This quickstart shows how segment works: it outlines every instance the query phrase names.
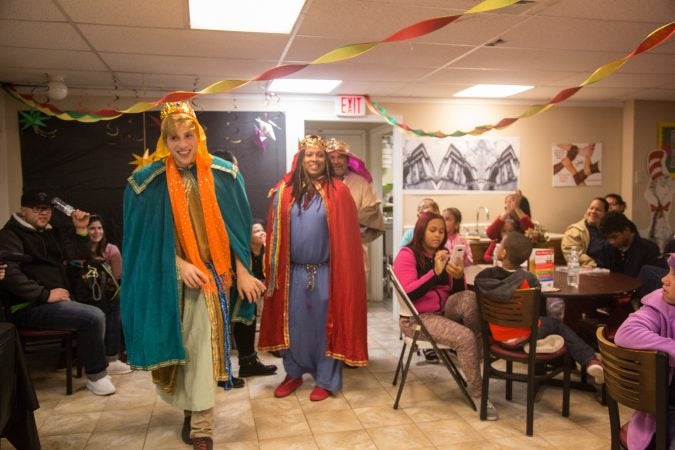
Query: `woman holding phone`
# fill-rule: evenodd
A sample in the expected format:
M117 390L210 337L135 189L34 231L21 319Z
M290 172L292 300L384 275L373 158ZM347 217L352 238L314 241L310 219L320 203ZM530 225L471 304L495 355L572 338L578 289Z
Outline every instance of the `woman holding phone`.
M415 226L412 241L400 250L394 261L393 271L418 311L425 326L437 342L448 346L456 352L459 365L466 378L468 389L475 402L481 401L481 386L480 361L481 357L480 320L475 293L466 289L464 278L464 265L463 258L458 258L455 265L451 259L451 255L445 247L447 236L446 228L443 216L432 212L425 212L420 215ZM401 317L399 322L401 330L407 336L413 337L416 325L413 318ZM495 407L488 400L488 420L497 420L498 416Z

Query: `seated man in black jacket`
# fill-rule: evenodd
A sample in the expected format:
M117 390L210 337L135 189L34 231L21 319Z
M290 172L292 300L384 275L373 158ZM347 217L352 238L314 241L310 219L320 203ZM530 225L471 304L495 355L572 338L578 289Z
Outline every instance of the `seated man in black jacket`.
M77 259L88 254L87 228L89 213L75 209L71 216L76 232L58 233L50 226L52 211L49 197L43 192L27 192L22 196L20 211L14 214L0 231L0 250L28 254L33 260L21 264L11 263L7 265L5 278L2 282L2 287L9 300L9 307L13 322L19 327L51 328L76 331L78 339L78 354L88 378L86 387L96 395L109 395L115 393L115 388L107 374L107 364L104 345L105 315L99 308L74 301L69 290L69 283L64 262L71 259Z
M599 228L610 245L606 247L601 266L630 276L637 277L642 284L633 297L638 300L652 291L661 287L661 278L668 273L668 267L665 260L661 255L657 244L640 236L634 223L627 218L624 214L615 212L608 212L601 222ZM639 306L639 302L635 303Z
M667 265L661 256L657 244L640 236L634 223L623 214L609 211L602 219L599 226L600 231L605 237L610 245L606 247L602 260L602 267L637 278L642 266L650 265L657 266L667 269Z

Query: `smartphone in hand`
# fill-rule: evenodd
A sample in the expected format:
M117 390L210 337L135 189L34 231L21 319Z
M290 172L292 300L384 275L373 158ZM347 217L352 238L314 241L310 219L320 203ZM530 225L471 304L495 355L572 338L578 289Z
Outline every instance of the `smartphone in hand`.
M454 265L458 265L463 262L465 249L465 245L459 244L455 246L454 245L452 252L449 262L453 264Z

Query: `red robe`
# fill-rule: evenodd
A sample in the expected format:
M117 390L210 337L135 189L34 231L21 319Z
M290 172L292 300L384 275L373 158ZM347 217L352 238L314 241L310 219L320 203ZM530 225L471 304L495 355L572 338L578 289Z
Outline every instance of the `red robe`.
M367 362L367 305L365 272L363 268L362 252L358 218L355 203L347 186L335 178L331 184L322 180L320 193L326 207L330 244L329 308L326 326L327 344L326 355L354 366L365 366ZM272 192L275 197L282 196L271 203L267 223L267 236L265 262L265 274L273 285L269 285L262 314L258 349L265 351L288 349L290 344L288 317L290 265L290 212L293 200L290 177L286 175Z

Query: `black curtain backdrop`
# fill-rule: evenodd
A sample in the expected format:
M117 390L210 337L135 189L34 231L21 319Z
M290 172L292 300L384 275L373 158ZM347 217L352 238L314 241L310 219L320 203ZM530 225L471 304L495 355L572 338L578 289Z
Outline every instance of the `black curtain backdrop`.
M53 118L45 120L46 126L37 133L31 126L20 130L20 136L24 190L44 190L49 196L58 196L77 208L102 215L109 242L120 245L122 238L122 201L126 180L134 169L132 152L141 156L145 148L154 151L159 134L159 112L127 115L108 122L84 123L63 121ZM197 112L197 116L206 133L208 147L211 153L228 150L234 154L244 177L253 217L265 218L268 204L267 193L285 172L286 137L284 113L278 112ZM256 131L257 119L275 123L279 127L274 129L276 141L268 137L262 145ZM53 226L67 226L71 220L55 210L52 221Z

